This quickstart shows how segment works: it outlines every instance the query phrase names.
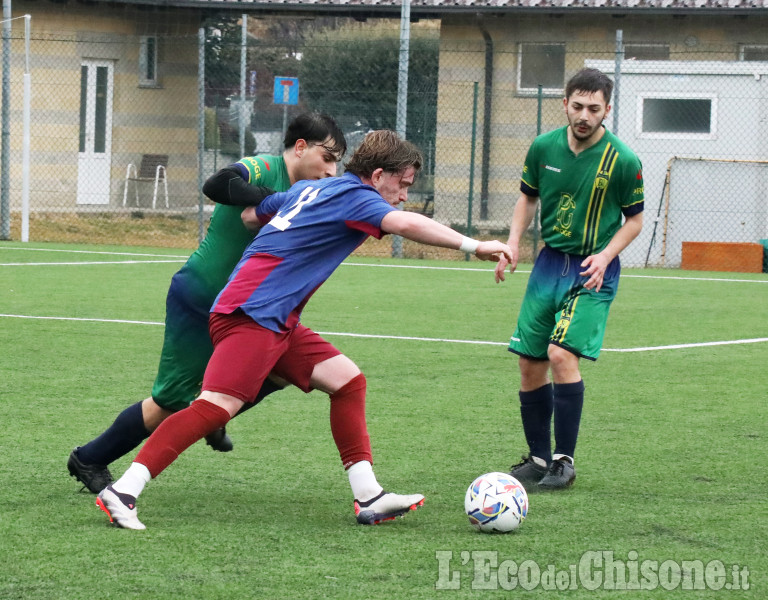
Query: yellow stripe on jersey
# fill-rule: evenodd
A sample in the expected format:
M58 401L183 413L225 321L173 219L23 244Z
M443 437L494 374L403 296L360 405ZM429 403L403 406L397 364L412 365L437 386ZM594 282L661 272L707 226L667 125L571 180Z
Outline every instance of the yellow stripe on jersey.
M561 316L550 339L554 342L562 343L565 338L568 329L571 323L571 321L579 296L575 296L570 298L563 309Z
M582 253L588 255L594 252L598 239L600 218L612 172L617 162L619 154L615 147L608 142L602 157L593 183L586 215L582 248Z
M526 181L525 177L521 177L521 180L525 185L533 190L534 190L538 191L538 187L532 185L527 181Z

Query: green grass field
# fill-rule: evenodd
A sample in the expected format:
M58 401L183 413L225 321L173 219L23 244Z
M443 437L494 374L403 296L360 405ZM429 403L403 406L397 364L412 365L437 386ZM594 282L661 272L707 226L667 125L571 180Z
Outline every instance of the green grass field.
M512 535L488 535L474 532L462 511L465 489L479 473L507 469L524 451L517 396L517 362L506 350L527 278L527 267L496 286L489 264L354 258L340 268L307 305L302 322L322 333L360 365L368 379L368 419L379 481L389 490L426 495L423 509L375 528L356 525L348 484L329 432L327 395L282 391L228 426L236 450L220 455L198 442L146 489L138 507L147 531L116 530L65 470L69 452L104 430L124 407L149 395L160 351L166 287L187 253L179 250L0 243L0 377L2 437L0 459L0 599L316 598L383 599L508 597L523 598L768 598L766 437L768 366L768 275L626 269L599 362L582 365L587 393L576 461L577 484L565 493L531 494L528 520ZM617 592L613 582L622 575L651 589ZM111 466L116 477L130 464L131 455Z

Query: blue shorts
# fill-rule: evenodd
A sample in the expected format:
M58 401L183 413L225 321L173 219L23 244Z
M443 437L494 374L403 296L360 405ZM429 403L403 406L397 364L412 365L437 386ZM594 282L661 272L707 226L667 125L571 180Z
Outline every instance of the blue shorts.
M152 391L152 396L157 405L172 412L184 409L199 396L204 373L209 360L213 352L213 347L208 329L209 309L214 299L194 277L188 277L182 271L173 276L166 300L166 313L163 345L157 374Z
M620 262L618 256L607 266L600 292L583 288L587 278L578 274L585 269L580 265L586 256L566 254L545 246L537 258L530 276L514 333L510 342L509 351L534 360L548 360L547 350L550 343L559 346L580 357L596 361L601 349L610 306L617 293L620 270Z

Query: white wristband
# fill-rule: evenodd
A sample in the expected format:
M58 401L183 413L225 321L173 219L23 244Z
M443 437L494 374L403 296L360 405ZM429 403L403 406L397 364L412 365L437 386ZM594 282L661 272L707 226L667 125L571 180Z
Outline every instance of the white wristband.
M459 250L464 252L474 254L479 246L480 241L478 240L463 236L462 242L460 246Z

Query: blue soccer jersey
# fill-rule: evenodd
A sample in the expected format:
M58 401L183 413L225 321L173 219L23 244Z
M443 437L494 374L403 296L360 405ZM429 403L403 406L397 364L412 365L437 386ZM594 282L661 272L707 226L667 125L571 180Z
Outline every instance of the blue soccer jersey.
M262 326L276 332L289 330L298 324L301 312L311 296L343 261L370 236L382 238L381 221L385 215L394 210L373 187L364 184L355 174L347 173L342 176L315 181L299 181L286 192L274 194L263 201L256 210L260 220L266 223L246 250L227 283L216 299L210 312L228 314L240 309Z

